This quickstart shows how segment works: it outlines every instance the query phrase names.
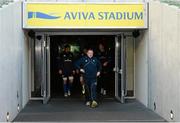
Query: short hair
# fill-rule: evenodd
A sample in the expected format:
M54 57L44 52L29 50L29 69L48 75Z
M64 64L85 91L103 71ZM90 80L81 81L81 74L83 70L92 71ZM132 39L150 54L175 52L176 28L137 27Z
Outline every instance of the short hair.
M93 52L95 51L91 48L89 48L88 47L87 52L89 51L93 51Z

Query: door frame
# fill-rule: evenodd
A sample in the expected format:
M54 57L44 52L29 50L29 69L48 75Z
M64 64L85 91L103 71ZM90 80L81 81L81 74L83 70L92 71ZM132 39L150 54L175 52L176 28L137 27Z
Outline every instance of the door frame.
M44 67L42 68L45 68L44 73L45 71L44 76L43 78L45 79L44 82L45 80L44 85L45 91L43 95L43 104L47 104L51 96L51 91L50 76L50 37L48 35L44 35L44 61L46 62L43 62L44 64L43 63Z
M33 38L30 38L29 36L28 40L29 38L29 99L32 100L43 100L43 97L32 97L32 91L31 93L32 88L35 88L31 86L34 85L34 77L35 79L34 74L34 68L35 62L34 64L35 57L34 59L35 53L34 49L35 51L35 40L37 39Z
M126 66L127 62L126 57L126 50L127 50L126 46L126 42L124 36L124 35L122 32L120 35L116 35L115 38L115 97L119 102L124 103L125 101L125 97L127 92L126 81L127 83L126 76L126 71L127 73L126 69L127 68Z
M35 40L37 39L33 38L34 39L29 38L29 69L30 67L29 72L29 99L32 100L42 100L44 104L47 103L50 98L50 92L51 94L50 87L50 73L49 75L50 71L50 40L48 36L42 33L41 34L42 38L41 40L43 47L41 50L43 50L44 54L42 54L43 61L45 61L46 63L43 62L43 66L42 68L43 70L42 81L44 81L44 83L41 83L41 96L43 97L32 97L31 91L32 89L32 84L34 84L34 68L35 62L34 64L35 48ZM46 89L44 88L48 88L49 91L47 93L46 91L42 92L43 89Z
M44 35L48 37L52 36L53 35L111 35L115 36L124 34L125 35L132 36L132 30L128 30L130 31L114 32L100 32L102 31L94 32L77 32L79 31L75 32L56 32L42 31L38 31L37 30L36 35ZM31 97L31 84L29 84L29 91L30 89L29 94L30 92L29 97L29 99L32 100L44 100L43 96L42 98ZM48 69L49 69L47 76L48 74L49 80L48 78L48 82L51 86L50 81L50 57L48 61L49 61ZM32 72L31 68L32 70L31 66L35 65L32 63L30 66L31 75L30 76L30 82L34 80L34 78L32 78ZM133 99L137 98L135 96L135 85L134 88L134 96L132 97L126 97L126 96L123 98L128 99ZM48 101L49 99L51 95L50 85L49 87L49 91L50 89L49 96ZM50 56L50 47L49 46L48 51ZM50 39L48 39L49 43L50 46L50 40ZM135 79L134 81L134 86L135 84ZM31 52L30 55L33 55ZM115 83L115 87L116 89L116 85ZM30 50L32 48L31 46ZM33 61L31 60L30 60L31 62ZM116 46L116 41L115 44ZM134 61L135 63L135 58ZM114 96L115 98L115 95Z

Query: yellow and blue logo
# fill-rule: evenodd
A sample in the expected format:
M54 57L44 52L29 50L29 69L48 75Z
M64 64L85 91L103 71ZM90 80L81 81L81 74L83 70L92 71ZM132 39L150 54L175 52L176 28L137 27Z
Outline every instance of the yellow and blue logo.
M57 19L61 17L59 16L55 16L52 14L48 14L41 12L30 12L32 11L28 12L28 19L38 18L43 19Z

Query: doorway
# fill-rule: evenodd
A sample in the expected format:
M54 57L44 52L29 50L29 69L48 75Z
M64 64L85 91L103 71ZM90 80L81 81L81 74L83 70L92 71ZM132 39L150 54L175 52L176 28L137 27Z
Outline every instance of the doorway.
M54 98L62 98L63 96L63 84L62 77L59 75L58 70L58 64L60 64L61 59L62 59L60 55L62 53L64 45L70 45L70 50L73 54L74 58L74 62L76 62L80 57L81 59L81 54L83 54L83 50L88 48L92 48L94 51L94 56L98 58L100 58L99 53L99 44L103 44L105 48L105 52L106 52L110 60L109 59L108 72L107 76L108 75L106 83L105 83L108 88L106 89L107 93L105 97L108 98L112 98L116 95L114 94L115 90L115 75L113 70L115 63L114 59L115 55L115 47L114 36L96 35L67 35L51 35L50 37L50 41L51 61L51 88L51 97ZM81 85L78 73L74 75L74 80L72 88L72 93L71 98L79 98L83 96L81 92ZM100 78L96 81L99 83L97 87L97 91L99 96L102 94L100 94L101 88L101 80Z
M32 69L32 73L31 90L30 94L31 99L38 99L43 100L45 104L50 98L63 98L63 91L62 80L58 73L57 65L60 58L58 54L61 52L64 44L68 43L71 45L71 49L75 56L76 61L78 59L78 55L84 47L88 46L94 49L96 55L97 54L99 42L103 39L107 47L108 51L111 55L112 61L111 71L108 84L109 93L107 93L107 98L115 98L124 104L125 98L134 98L135 96L134 89L135 91L134 82L134 43L134 39L131 35L127 35L124 33L113 35L102 35L104 34L96 35L98 34L92 35L88 35L87 33L78 35L66 35L53 35L56 33L45 34L47 33L37 33L36 38L32 41L33 47L31 50L32 58ZM73 93L72 97L77 98L81 97L81 91L80 84L77 79L74 83L73 88ZM37 84L39 86L36 96L33 95L35 91L33 91ZM38 60L34 58L40 59ZM38 72L37 70L41 70Z

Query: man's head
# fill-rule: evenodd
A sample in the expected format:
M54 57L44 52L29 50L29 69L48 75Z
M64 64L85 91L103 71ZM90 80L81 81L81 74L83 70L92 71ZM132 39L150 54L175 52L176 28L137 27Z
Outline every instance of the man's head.
M94 53L93 49L88 49L87 52L87 56L90 58L92 58Z
M69 46L68 44L64 46L64 51L66 52L70 52L70 44Z
M104 44L100 43L99 46L99 50L102 52L104 52L105 48Z

